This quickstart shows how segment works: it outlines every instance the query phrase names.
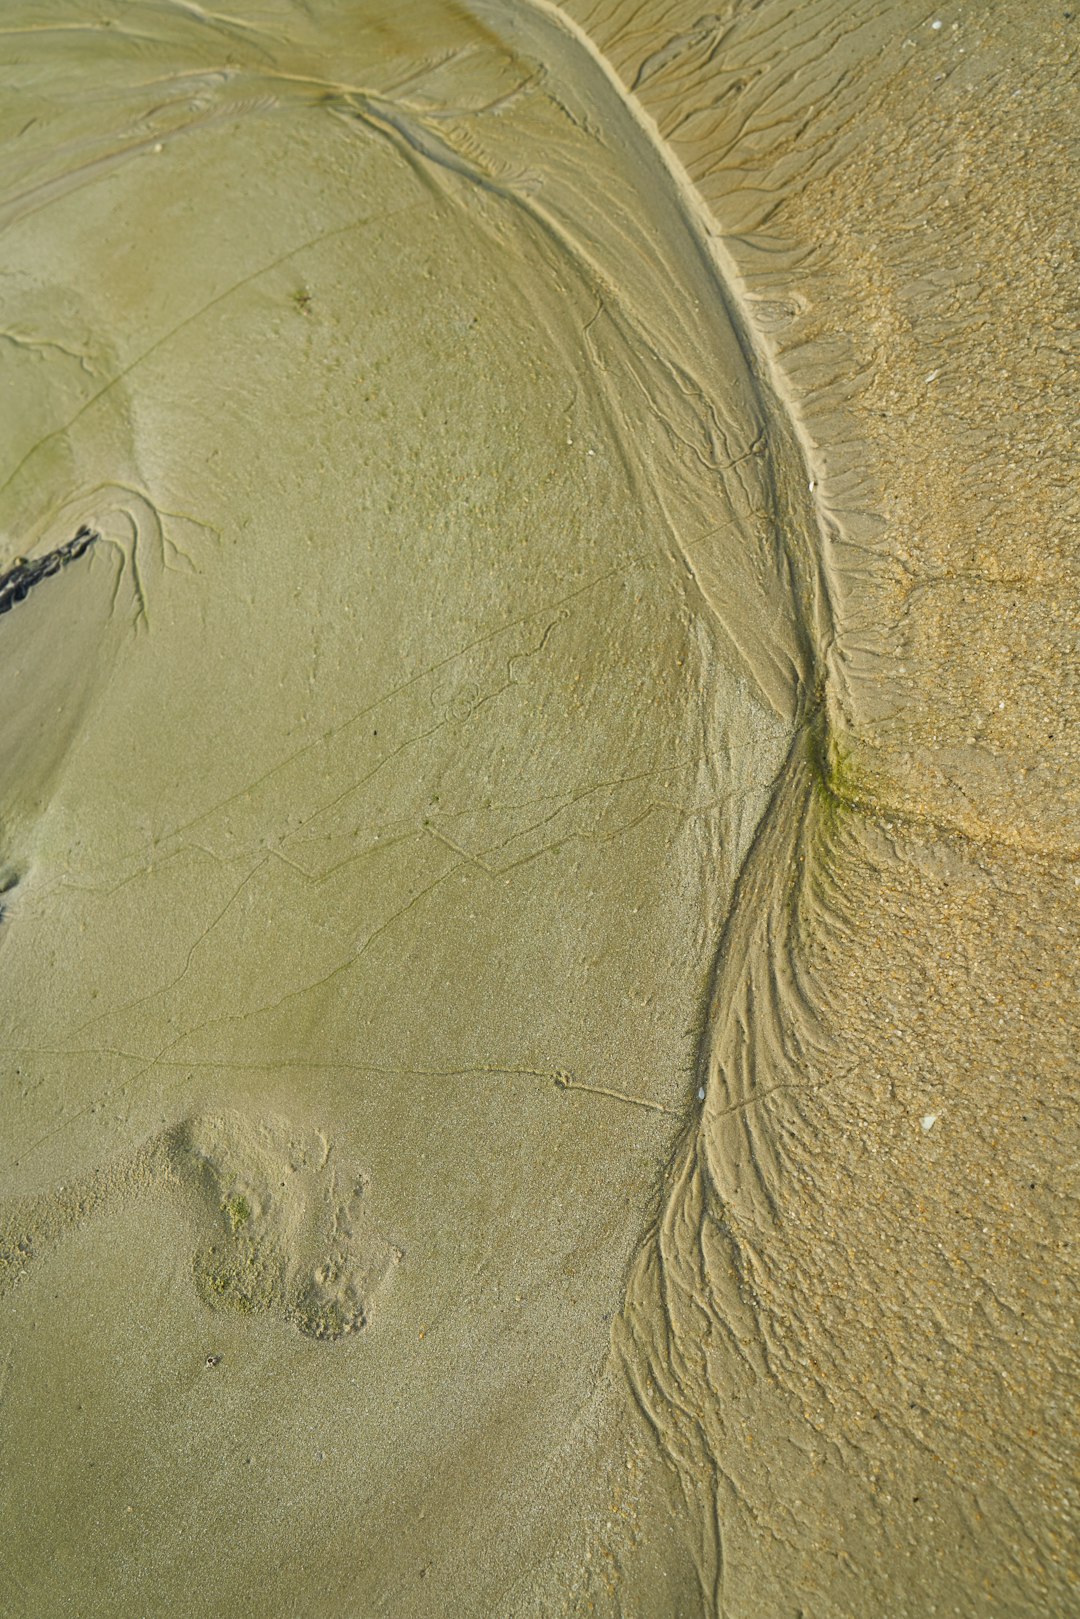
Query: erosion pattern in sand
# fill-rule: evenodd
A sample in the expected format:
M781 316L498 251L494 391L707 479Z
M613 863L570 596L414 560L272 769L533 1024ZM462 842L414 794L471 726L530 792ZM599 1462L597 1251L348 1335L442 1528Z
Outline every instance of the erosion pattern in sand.
M1067 213L1077 189L1063 106L1076 91L1062 15L1046 7L1022 30L1004 7L926 14L909 7L760 5L710 17L667 6L653 33L615 7L572 8L643 104L713 210L799 421L817 501L834 636L821 650L829 738L822 776L791 770L747 863L721 948L700 1073L709 1101L671 1168L671 1196L632 1280L621 1344L647 1426L672 1457L702 1535L693 1555L706 1611L776 1613L1070 1612L1076 1601L1074 1268L1075 1138L1066 1103L1076 1084L1076 501L1058 495L1076 473L1065 358L1077 283Z
M71 2L5 13L2 577L4 1169L0 1233L7 1588L11 1613L231 1612L258 1599L271 1613L957 1614L1064 1612L1069 1599L1068 1220L1069 929L1074 922L1075 779L1061 739L1076 693L1061 686L1072 561L1059 483L1068 269L1063 206L1043 175L1067 68L1048 9L1023 49L1005 24L868 5L735 6L719 14L476 2L468 7L130 5L113 19ZM1029 165L998 186L985 152L1025 98L1042 111ZM1007 317L1024 309L1038 338L1018 356Z

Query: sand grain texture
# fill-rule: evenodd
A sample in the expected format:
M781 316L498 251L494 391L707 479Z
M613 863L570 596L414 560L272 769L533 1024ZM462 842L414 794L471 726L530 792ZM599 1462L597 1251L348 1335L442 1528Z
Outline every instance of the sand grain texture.
M61 0L5 12L0 179L4 465L0 472L0 655L7 680L0 807L0 1287L4 1613L435 1615L1029 1615L1075 1611L1075 1220L1075 485L1065 358L1076 331L1069 21L1058 8L984 7L939 17L881 4L583 5L238 6L227 15L150 0L113 17Z

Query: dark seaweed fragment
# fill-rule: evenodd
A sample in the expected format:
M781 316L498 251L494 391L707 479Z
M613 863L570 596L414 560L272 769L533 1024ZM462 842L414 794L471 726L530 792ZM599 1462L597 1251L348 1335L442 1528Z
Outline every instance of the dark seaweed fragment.
M32 588L46 578L56 574L69 563L82 557L101 536L87 525L82 525L74 536L43 556L31 559L17 558L9 569L0 574L0 614L4 613L26 598Z

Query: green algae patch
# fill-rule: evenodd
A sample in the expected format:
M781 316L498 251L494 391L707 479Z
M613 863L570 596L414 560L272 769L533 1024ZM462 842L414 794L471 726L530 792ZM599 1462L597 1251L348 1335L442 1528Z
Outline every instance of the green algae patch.
M247 1224L251 1217L251 1208L246 1198L241 1195L236 1195L223 1201L222 1208L234 1234Z
M817 809L821 824L828 834L834 833L848 817L863 810L867 800L867 785L856 761L853 749L826 722L820 710L810 721L808 756L812 801Z
M271 1250L248 1240L235 1240L227 1245L213 1244L196 1252L193 1261L193 1274L196 1290L203 1302L214 1308L224 1308L248 1315L272 1309L282 1295L283 1263Z

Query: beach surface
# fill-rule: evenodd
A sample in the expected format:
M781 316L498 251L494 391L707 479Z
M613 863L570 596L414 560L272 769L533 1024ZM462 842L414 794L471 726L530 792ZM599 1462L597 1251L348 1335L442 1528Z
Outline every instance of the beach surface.
M0 1613L5 1615L608 1616L612 1619L1030 1616L1077 1612L1076 1251L1077 758L1075 336L1075 22L1062 8L737 0L716 16L679 4L241 4L221 14L179 1L19 3L1 18L0 657L7 697L0 719Z

